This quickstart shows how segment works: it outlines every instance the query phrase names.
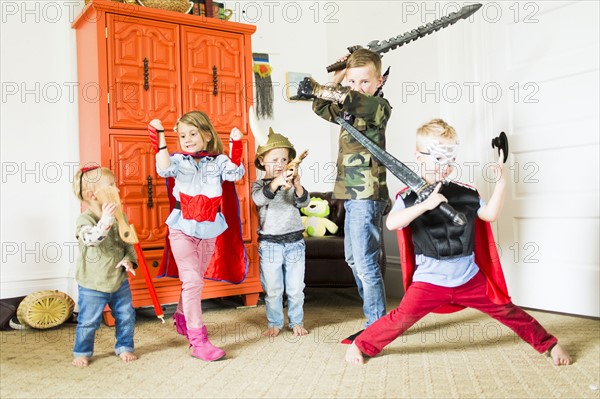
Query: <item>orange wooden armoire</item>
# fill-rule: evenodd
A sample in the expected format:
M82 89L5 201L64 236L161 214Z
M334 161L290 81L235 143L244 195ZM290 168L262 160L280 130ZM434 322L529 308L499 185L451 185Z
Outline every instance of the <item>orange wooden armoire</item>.
M178 142L172 130L175 123L182 114L192 110L200 110L208 114L226 147L231 129L236 126L244 133L242 161L247 171L245 178L236 183L244 241L250 266L245 281L239 285L206 280L202 299L242 295L245 305L255 305L262 290L259 280L257 246L257 216L250 198L251 181L256 175L254 164L255 144L248 125L248 109L253 100L251 36L256 26L104 0L91 0L71 26L76 30L77 45L80 153L81 164L96 163L109 166L115 175L124 211L136 230L161 304L176 303L179 299L181 284L177 278L155 278L162 256L167 230L165 223L169 210L165 180L156 174L155 159L146 130L147 123L155 117L163 121L170 151L178 150ZM152 302L141 272L130 278L134 307L152 306ZM111 324L111 317L105 312L105 321Z

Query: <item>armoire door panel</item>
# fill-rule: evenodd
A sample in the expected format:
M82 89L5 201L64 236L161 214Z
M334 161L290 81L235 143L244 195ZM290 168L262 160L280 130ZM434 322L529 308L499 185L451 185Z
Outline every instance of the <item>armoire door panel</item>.
M110 143L113 154L113 168L124 211L127 215L130 223L134 224L138 237L143 248L163 247L167 231L164 222L169 213L169 206L166 188L165 180L156 174L156 167L155 154L148 140L144 137L129 135L111 135ZM167 141L169 148L176 148L176 138L170 136Z
M179 30L177 25L133 18L121 19L109 15L107 19L108 29L107 45L109 56L108 72L109 80L109 89L112 94L109 106L111 128L144 128L148 121L154 118L162 119L164 125L172 127L178 118L180 110Z
M239 127L243 125L245 108L243 62L243 36L234 34L222 34L217 35L205 29L188 27L182 27L182 63L184 67L182 74L182 84L185 89L183 98L185 110L200 110L208 113L217 131L224 133L228 132L234 127Z
M219 94L219 99L215 100L212 104L215 109L211 120L218 132L228 132L234 127L239 127L243 126L243 116L244 108L241 96L242 90L241 85L235 85L241 89L233 93L225 91L221 91Z

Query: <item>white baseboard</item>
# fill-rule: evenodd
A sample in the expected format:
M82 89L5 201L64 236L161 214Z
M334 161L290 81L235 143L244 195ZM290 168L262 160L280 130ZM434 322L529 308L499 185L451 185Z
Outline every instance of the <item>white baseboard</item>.
M44 290L58 290L66 293L74 299L76 299L76 294L73 290L73 279L68 277L63 277L59 278L44 278L35 280L33 279L17 281L2 281L0 284L0 298L10 298L26 296L32 293Z
M398 256L388 256L390 255L386 256L387 267L396 268L399 270L400 270L400 257Z
M385 288L387 297L398 298L402 298L404 294L402 279L402 274L400 266L400 258L397 256L386 256L386 263Z
M12 275L13 279L8 276L3 276L0 286L0 298L10 298L24 296L42 290L59 290L65 292L75 300L77 299L77 286L73 277L60 277L45 273L39 273L36 275L30 275L28 279L18 278ZM400 266L400 258L397 256L386 256L386 269L385 284L386 296L394 298L400 298L404 295L404 291L402 281L402 274Z

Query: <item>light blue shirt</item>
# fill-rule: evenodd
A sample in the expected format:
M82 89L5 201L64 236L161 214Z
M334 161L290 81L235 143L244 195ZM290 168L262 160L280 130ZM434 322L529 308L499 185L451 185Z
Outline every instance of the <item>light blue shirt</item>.
M173 195L177 201L180 201L180 192L190 196L203 195L210 198L220 197L222 193L222 185L223 181L235 182L243 177L245 171L243 165L236 165L225 155L221 154L214 157L207 156L197 160L190 155L174 154L170 157L171 165L166 169L162 170L157 167L157 174L162 177L175 177L175 184L173 191ZM227 224L221 212L217 213L214 221L200 221L185 219L180 209L173 209L166 221L167 225L171 228L179 230L187 235L202 239L215 237L227 229Z
M415 270L412 280L414 282L419 281L445 287L457 287L466 283L478 273L479 269L474 260L474 253L466 256L449 259L442 259L440 260L420 254L415 256ZM406 207L403 199L399 196L391 211L392 212L400 211ZM485 203L480 198L480 207Z

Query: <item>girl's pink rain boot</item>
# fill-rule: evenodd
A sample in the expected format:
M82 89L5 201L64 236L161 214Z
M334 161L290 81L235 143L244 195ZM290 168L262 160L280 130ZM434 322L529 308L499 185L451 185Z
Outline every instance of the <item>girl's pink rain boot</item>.
M177 312L173 314L173 323L176 329L177 333L184 336L189 339L188 336L188 331L184 314Z
M192 348L193 346L192 356L207 361L213 361L221 358L226 355L223 350L214 346L208 339L206 326L203 325L201 329L188 329L187 332Z

